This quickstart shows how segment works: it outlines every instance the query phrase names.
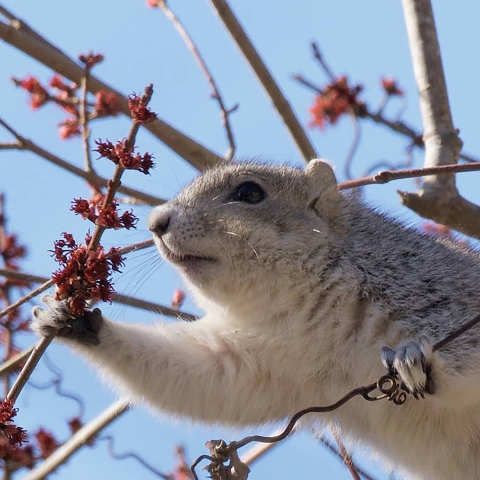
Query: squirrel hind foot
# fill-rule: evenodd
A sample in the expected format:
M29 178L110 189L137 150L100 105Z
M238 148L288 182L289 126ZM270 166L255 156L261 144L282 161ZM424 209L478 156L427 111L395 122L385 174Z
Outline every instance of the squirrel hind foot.
M382 347L381 354L382 363L388 369L390 374L397 377L401 382L404 389L413 394L415 398L424 398L424 393L434 394L437 386L433 378L432 365L431 357L433 352L424 341L408 341L399 345L395 350L388 347Z

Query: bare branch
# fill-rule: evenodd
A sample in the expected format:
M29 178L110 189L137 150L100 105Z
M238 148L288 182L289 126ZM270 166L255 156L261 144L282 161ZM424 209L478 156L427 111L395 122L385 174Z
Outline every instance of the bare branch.
M12 358L8 360L0 366L0 376L9 375L17 370L22 363L24 363L27 358L31 353L33 351L33 347L24 350Z
M212 90L212 98L216 100L221 110L222 122L226 132L229 149L225 156L226 160L232 160L234 156L236 147L232 128L229 119L230 114L237 110L238 105L228 109L225 105L224 101L216 82L200 52L186 28L180 20L167 5L166 0L158 0L157 4L174 26L198 63L208 82Z
M343 461L342 457L339 451L333 446L332 446L330 441L326 439L323 435L320 435L313 429L311 430L313 434L322 444L322 445L335 455L341 460ZM358 471L365 480L375 480L374 477L373 477L364 470L359 467L356 467Z
M480 171L480 163L473 163L471 164L449 165L434 167L401 170L395 171L382 171L375 175L347 181L339 183L339 189L344 190L363 186L371 184L384 184L395 180L419 177L425 177L431 175L437 175L459 173L476 171Z
M53 285L53 281L49 280L32 291L17 301L11 304L4 309L0 311L0 318L8 314L27 302L45 291Z
M432 8L429 0L402 0L416 82L420 97L420 105L424 130L425 154L424 165L430 167L457 163L462 144L453 126ZM422 216L433 220L472 236L480 238L480 208L461 197L455 185L455 176L433 176L425 179L422 189L416 193L399 192L403 204Z
M55 336L43 337L35 346L32 352L7 395L7 399L16 401L20 393L26 384L41 358L52 341Z
M23 480L41 480L54 471L63 464L76 452L91 441L100 432L124 413L129 410L130 406L128 402L124 400L118 400L90 422L79 430L70 438L47 458L41 465L27 473Z
M480 207L470 202L459 195L446 200L440 196L437 197L423 196L422 192L416 193L411 193L398 191L403 205L406 206L422 217L430 219L438 223L461 232L469 236L480 239Z
M307 162L318 156L315 151L302 126L289 103L270 72L265 63L257 51L226 1L227 0L210 0L211 3L224 25L239 48L267 93L302 155Z
M82 129L82 139L83 147L85 158L85 171L89 172L93 170L91 155L90 142L90 130L88 124L88 107L87 103L88 87L88 83L90 75L90 68L87 64L84 70L84 74L81 80L81 90L80 115L79 122Z
M314 57L318 62L328 77L331 82L332 80L332 82L336 80L336 76L333 71L329 66L324 58L322 54L319 46L317 42L312 42L311 45L312 52Z
M11 45L63 76L80 85L84 69L59 49L51 44L32 29L1 6L1 12L12 21L8 24L0 21L0 38ZM162 120L158 119L144 127L176 153L201 171L222 161L222 157L214 153ZM100 89L116 94L120 105L121 112L130 119L130 113L127 100L124 95L93 76L90 76L88 88L91 93L96 94Z
M98 175L94 170L86 171L74 165L44 149L32 141L22 136L0 117L0 125L13 134L18 141L10 145L16 149L29 151L57 166L85 180L90 184L98 188L104 187L108 187L108 180ZM165 200L135 189L122 185L118 189L118 191L131 197L147 205L159 205L165 203Z
M118 303L137 308L142 309L162 315L172 317L186 321L194 321L198 319L198 316L185 312L164 306L156 303L117 293L112 296L112 301ZM3 277L27 282L42 283L48 281L47 277L28 274L12 270L0 268L0 276L5 276Z
M428 167L453 164L457 163L462 144L453 126L443 68L433 14L430 0L402 0L415 78L417 84L424 131L423 137L425 144L425 158L424 165ZM423 189L427 195L442 189L442 195L453 196L457 195L454 176L435 176L425 179Z
M360 475L355 464L354 464L352 456L350 455L341 439L340 433L336 425L334 423L331 427L331 431L334 439L338 446L339 450L340 457L342 458L344 464L347 468L352 476L353 480L361 480Z

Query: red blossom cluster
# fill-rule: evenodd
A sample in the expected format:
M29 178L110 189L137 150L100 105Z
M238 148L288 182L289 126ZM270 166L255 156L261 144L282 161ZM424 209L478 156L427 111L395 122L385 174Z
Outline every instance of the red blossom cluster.
M35 438L37 442L40 451L39 458L45 459L51 455L58 447L58 443L54 436L49 432L42 428L41 427L35 435Z
M26 247L18 243L18 239L15 234L5 235L3 240L0 244L0 255L3 259L5 267L9 269L15 270L19 270L18 260L24 258L27 252Z
M124 169L137 170L145 174L149 173L150 169L154 167L153 156L147 152L143 154L143 156L138 153L134 153L134 147L130 147L125 140L116 142L116 145L109 141L102 142L101 140L96 140L97 147L94 151L99 153L100 157L107 158L117 165L121 165Z
M55 73L46 86L42 85L37 78L30 76L23 79L12 78L14 84L26 90L30 95L29 102L31 107L35 110L50 102L55 104L62 108L69 116L59 124L59 134L62 139L69 139L80 135L80 101L78 92L79 88L77 84L73 83L67 84L65 79ZM95 103L87 103L91 111L88 116L89 120L109 116L115 116L119 114L121 110L120 102L115 94L104 90L99 90L95 96ZM90 69L96 64L103 60L103 55L90 52L88 54L79 56L80 60L85 64L86 68Z
M133 211L126 211L120 216L117 210L119 204L114 200L112 203L105 207L103 205L105 196L101 194L97 194L89 200L79 198L72 201L71 211L82 216L84 219L88 219L95 224L114 229L127 228L125 229L135 228L138 221L138 219L133 213Z
M364 89L360 84L353 87L349 86L346 76L342 76L337 79L326 86L316 98L314 105L309 109L313 117L311 123L312 126L316 126L322 129L328 124L335 124L341 115L348 112L353 112L357 114L361 114L365 107L364 103L358 99L358 94Z
M17 468L24 466L31 468L34 462L33 449L30 445L22 448L22 444L27 441L27 433L23 428L16 426L13 422L13 418L16 416L18 409L14 408L14 401L6 399L0 403L0 459L13 463Z
M151 109L147 107L147 101L143 97L133 94L129 96L128 102L132 117L137 123L142 124L147 124L152 122L157 118L157 114L151 111Z
M404 94L403 90L397 86L396 79L384 77L386 78L381 78L381 85L387 95L392 96L403 96Z
M26 440L26 431L20 427L15 426L12 419L16 416L18 409L14 408L14 401L6 399L0 403L0 429L3 434L3 437L8 440L8 445L15 448L20 447Z
M104 90L99 90L96 94L96 102L91 117L94 118L99 118L109 116L117 116L121 110L121 106L119 101L117 97L114 93L108 92Z
M37 78L30 76L23 79L19 79L12 77L12 80L16 86L18 86L30 93L30 97L29 102L31 107L35 110L39 108L45 104L50 98L49 94L45 87L43 87Z
M70 308L75 315L83 316L86 306L86 302L91 299L99 299L103 301L111 301L114 290L110 278L112 271L120 272L120 268L123 264L123 257L117 253L117 249L113 247L106 253L101 245L94 251L89 251L88 248L91 238L88 234L83 245L78 245L71 234L63 232L63 238L54 242L54 249L52 255L62 268L52 273L52 279L57 288L56 299L61 300L68 299Z
M83 423L79 417L75 417L68 421L68 423L69 427L72 434L74 434L78 431L83 427Z
M0 241L0 256L3 260L5 268L16 271L20 270L18 261L25 257L27 251L25 246L19 244L16 234L5 234ZM0 319L0 324L7 329L10 333L21 330L27 330L29 321L21 316L20 310L16 309ZM0 281L0 301L7 302L10 296L10 289L15 288L29 288L30 284L24 281L5 278ZM0 343L4 343L2 339L0 335Z
M104 60L104 56L101 54L95 54L91 51L90 51L86 54L80 54L78 57L80 61L81 62L89 69L93 68L96 64L100 63Z

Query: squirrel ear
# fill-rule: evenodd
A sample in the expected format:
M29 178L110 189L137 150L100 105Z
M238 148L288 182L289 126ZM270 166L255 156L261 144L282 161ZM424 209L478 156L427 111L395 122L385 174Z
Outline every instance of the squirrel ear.
M328 216L334 215L339 205L339 200L342 198L338 190L338 185L332 167L326 161L319 159L314 159L310 161L305 170L307 181L309 207L315 210L319 215Z

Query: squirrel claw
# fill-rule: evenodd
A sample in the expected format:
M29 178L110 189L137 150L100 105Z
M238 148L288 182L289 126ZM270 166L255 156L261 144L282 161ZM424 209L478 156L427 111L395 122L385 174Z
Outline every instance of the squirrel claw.
M424 341L409 341L402 344L395 350L385 346L381 350L381 354L382 362L388 370L390 374L398 378L401 382L402 388L412 394L418 400L425 397L425 393L432 394L436 392L436 386L432 376L432 370L431 357L433 354L432 350L428 343Z

